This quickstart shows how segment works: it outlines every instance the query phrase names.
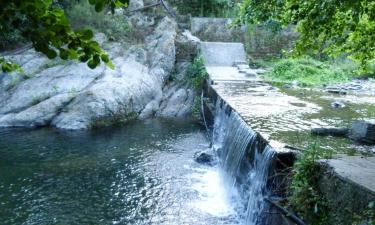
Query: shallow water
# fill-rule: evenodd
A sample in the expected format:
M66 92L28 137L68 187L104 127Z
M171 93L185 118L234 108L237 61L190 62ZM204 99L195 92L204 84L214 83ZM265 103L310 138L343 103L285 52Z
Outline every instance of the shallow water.
M360 145L346 138L329 137L318 137L310 134L311 129L318 127L350 127L353 120L364 119L371 119L375 118L375 113L374 96L337 95L314 90L298 88L291 88L285 89L279 84L274 84L274 87L267 83L261 82L243 82L230 83L219 82L213 86L222 98L238 112L251 128L260 133L269 141L278 142L278 146L271 144L276 147L287 145L303 149L316 143L323 149L333 153L343 153L354 154L361 153L368 154L375 153L375 147ZM344 108L335 109L331 107L331 103L335 101L339 101L345 104Z
M198 151L207 149L209 145L201 126L191 121L177 121L152 120L145 122L138 121L122 127L113 127L87 132L64 132L51 129L24 130L18 129L0 130L0 216L1 224L195 224L238 224L239 220L236 215L230 195L227 191L219 168L200 165L194 162L193 154Z

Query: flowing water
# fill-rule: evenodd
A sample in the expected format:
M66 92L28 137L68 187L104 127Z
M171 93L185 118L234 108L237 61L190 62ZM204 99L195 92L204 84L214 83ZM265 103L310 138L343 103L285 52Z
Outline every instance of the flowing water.
M221 100L219 99L216 104L216 114L213 132L213 147L219 157L220 162L224 173L227 189L231 190L232 198L241 203L237 208L237 212L242 218L242 223L248 225L266 224L264 212L266 208L265 198L271 193L267 189L269 170L272 165L273 159L275 152L269 145L262 143L262 139L248 126L240 116Z
M88 132L65 132L49 129L24 130L20 129L0 130L0 224L144 224L192 224L196 225L231 224L241 224L240 218L236 213L231 192L227 189L219 166L210 167L198 164L192 159L195 152L209 149L209 144L201 126L191 121L173 121L152 120L144 122L137 121L122 127L111 127Z

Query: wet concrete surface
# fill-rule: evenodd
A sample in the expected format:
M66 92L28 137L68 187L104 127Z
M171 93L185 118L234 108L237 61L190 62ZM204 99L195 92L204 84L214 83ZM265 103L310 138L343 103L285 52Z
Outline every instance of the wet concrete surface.
M346 138L332 137L318 137L311 135L311 129L318 127L349 127L353 120L375 118L375 98L371 92L363 92L359 93L349 92L344 95L331 93L324 90L320 90L293 88L263 82L259 73L263 71L252 70L247 73L242 72L245 65L238 65L235 61L246 61L242 54L234 56L236 51L242 47L238 44L215 44L205 43L202 49L209 75L209 82L213 90L243 118L251 128L258 132L277 149L285 150L285 146L291 146L297 149L304 149L313 144L317 143L322 150L331 152L333 155L342 153L355 156L344 156L328 161L329 165L333 167L337 174L351 181L372 191L375 191L375 158L358 156L362 154L371 155L375 152L375 147L362 145L353 142ZM339 108L332 107L333 101L342 101L344 106ZM230 48L235 45L235 49ZM225 62L220 65L220 61Z
M326 162L329 166L333 168L334 172L343 178L351 181L362 186L369 190L375 194L375 178L374 174L375 168L375 157L351 156L341 155L336 158L331 159Z

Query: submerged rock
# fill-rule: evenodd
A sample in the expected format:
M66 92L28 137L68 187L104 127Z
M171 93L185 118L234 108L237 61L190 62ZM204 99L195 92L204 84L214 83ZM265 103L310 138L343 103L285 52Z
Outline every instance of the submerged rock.
M197 163L208 165L212 166L214 163L214 158L213 154L203 151L204 152L197 152L194 154L194 158Z
M337 109L344 108L346 106L343 102L339 101L336 101L331 103L331 107Z

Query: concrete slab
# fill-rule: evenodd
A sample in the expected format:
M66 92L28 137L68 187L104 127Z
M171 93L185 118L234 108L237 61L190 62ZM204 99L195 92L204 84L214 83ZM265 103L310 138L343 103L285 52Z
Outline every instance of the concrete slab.
M337 158L328 160L326 163L333 168L334 172L338 174L341 177L359 185L367 189L375 194L375 157L351 156L347 156L341 155Z
M206 69L210 76L211 80L217 83L224 81L256 81L257 79L256 77L247 75L246 73L240 73L238 68L237 67L227 66L207 66Z
M206 66L233 66L233 64L237 61L246 61L246 56L243 44L241 43L214 42L202 42L201 45L202 54L204 58Z

